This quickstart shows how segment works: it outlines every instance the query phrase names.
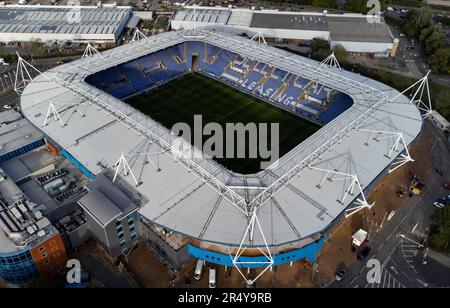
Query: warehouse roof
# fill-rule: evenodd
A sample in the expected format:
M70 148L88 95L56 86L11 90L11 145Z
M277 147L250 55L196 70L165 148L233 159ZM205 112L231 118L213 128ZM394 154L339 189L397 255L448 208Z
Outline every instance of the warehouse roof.
M202 23L211 23L224 24L227 22L231 12L230 10L214 8L197 8L193 9L184 9L180 10L174 15L173 20L178 21L190 21Z
M28 120L24 119L20 119L20 120L4 125L0 127L0 134L1 138L0 145L0 156L10 152L23 146L44 138L44 134L39 130L34 127Z
M207 22L224 25L232 27L242 27L249 30L256 29L266 29L308 31L326 32L330 33L332 41L361 42L384 43L392 43L393 37L388 27L383 19L365 15L352 13L338 14L330 14L307 12L288 12L273 10L252 10L239 8L237 9L231 9L219 7L195 7L195 19L199 24ZM172 21L192 23L194 19L194 7L188 6L178 11Z
M50 33L73 34L83 34L87 33L100 34L113 34L129 17L131 11L131 7L79 7L79 22L74 18L78 18L76 8L69 6L60 7L48 6L21 6L13 5L9 6L0 7L0 33Z
M271 28L278 29L301 30L328 31L327 18L323 15L309 15L289 14L269 13L254 13L250 27L255 28Z
M387 26L382 19L368 18L367 16L346 18L345 16L329 16L327 18L332 40L337 41L371 42L376 43L389 43L393 41L393 38Z

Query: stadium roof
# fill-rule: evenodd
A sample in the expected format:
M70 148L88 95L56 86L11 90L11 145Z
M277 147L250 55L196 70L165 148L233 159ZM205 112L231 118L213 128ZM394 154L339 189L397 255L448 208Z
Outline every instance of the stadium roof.
M233 191L236 196L251 200L275 186L280 188L259 204L257 215L269 246L275 246L301 241L325 231L352 204L358 193L352 195L339 203L352 181L318 171L324 169L357 175L364 190L395 160L395 155L386 158L393 141L390 137L381 142L368 142L372 133L363 130L373 130L403 134L406 144L410 145L421 131L422 119L418 110L404 95L389 101L400 92L390 87L357 74L329 67L318 68L319 64L315 61L233 35L202 30L169 32L104 52L102 56L77 61L57 67L34 79L26 88L21 97L22 112L37 126L41 128L50 100L61 103L59 112L66 124L63 128L58 121L51 121L41 129L94 174L100 174L104 167L113 167L122 153L159 153L161 140L171 141L168 131L149 118L117 99L87 84L83 80L88 75L185 41L194 40L206 42L313 80L350 95L354 102L353 106L280 159L277 166L254 175L245 177L229 172L210 159L199 160L189 167L183 159L175 160L169 151L159 155L160 172L138 157L132 160L131 167L140 184L135 189L149 201L140 209L140 214L157 225L202 241L232 245L240 245L249 220L224 191ZM255 233L252 244L246 239L244 244L262 246L264 242L262 236ZM72 111L74 104L80 103L86 116L82 117ZM297 166L301 166L301 172L284 180ZM124 180L134 186L133 177L125 175ZM214 177L199 177L199 170ZM120 121L113 115L120 111ZM82 104L90 99L94 104ZM122 123L125 119L133 122Z
M4 36L9 38L8 34L26 34L35 35L34 38L51 38L51 35L66 35L68 40L78 36L82 39L88 35L95 35L99 38L114 39L123 28L131 14L131 7L83 7L61 6L12 5L10 6L0 6L0 40ZM15 40L21 40L20 36Z

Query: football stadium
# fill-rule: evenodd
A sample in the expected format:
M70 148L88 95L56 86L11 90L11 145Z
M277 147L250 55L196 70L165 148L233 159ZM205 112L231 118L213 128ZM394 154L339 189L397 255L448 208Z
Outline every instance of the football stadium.
M244 37L212 31L196 29L165 33L140 39L104 52L92 54L42 73L24 85L21 96L22 113L37 127L43 131L80 170L93 179L107 170L115 172L117 183L131 187L136 192L134 198L139 204L139 220L177 250L186 245L190 257L221 265L242 268L265 268L300 260L313 266L330 231L340 221L362 209L374 207L365 197L380 178L411 160L408 149L422 130L422 115L416 105L398 91L369 78L274 48ZM203 123L279 123L280 158L267 168L260 169L260 159L217 159L206 155L194 156L173 145L179 137L171 133L171 127L180 121L193 126L193 115L203 115Z

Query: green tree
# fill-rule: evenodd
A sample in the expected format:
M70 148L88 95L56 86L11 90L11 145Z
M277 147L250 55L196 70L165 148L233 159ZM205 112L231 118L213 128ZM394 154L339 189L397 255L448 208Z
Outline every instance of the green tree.
M432 35L433 31L434 30L432 26L428 26L424 28L420 31L420 34L418 38L419 42L423 45L424 45L426 40Z
M444 48L438 50L432 55L429 58L429 59L428 63L433 72L438 73L444 74L448 74L450 71L450 48Z
M431 35L425 40L424 45L425 51L427 55L430 55L442 48L444 48L448 45L444 37L442 27L441 25L436 25L433 27L433 31Z
M441 209L436 209L432 217L432 227L433 233L431 237L431 245L438 249L442 250L447 248L450 243L450 206L447 206Z
M338 59L339 63L343 64L347 63L348 57L348 53L345 48L341 45L338 45L334 47L333 50L337 59Z
M328 41L318 38L313 39L313 40L310 45L311 53L311 57L316 60L321 61L327 57L331 54L331 51L330 46Z

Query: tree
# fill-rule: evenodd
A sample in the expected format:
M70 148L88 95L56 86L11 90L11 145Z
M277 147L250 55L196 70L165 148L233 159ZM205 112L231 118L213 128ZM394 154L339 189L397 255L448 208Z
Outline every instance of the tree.
M448 74L450 70L450 48L443 48L445 49L440 49L438 50L432 55L429 58L428 64L434 73Z
M334 47L333 50L337 59L338 59L339 63L343 64L347 63L348 52L346 50L342 45L338 45Z
M433 27L433 31L431 35L426 39L424 43L425 51L427 55L430 55L442 48L444 48L448 45L444 37L443 33L442 26L438 24Z
M426 40L432 35L433 31L434 30L432 26L428 26L424 28L420 31L420 34L418 38L419 42L423 45L424 45Z
M413 37L417 38L420 34L422 30L427 27L432 26L432 13L428 7L422 7L424 8L409 11L405 19L405 22L402 27L402 31L409 37Z
M318 38L313 39L313 40L310 45L311 53L311 57L316 60L321 61L327 57L331 54L331 50L328 41Z
M450 206L447 206L441 209L436 209L432 217L432 228L431 245L438 249L443 250L447 248L450 242Z

